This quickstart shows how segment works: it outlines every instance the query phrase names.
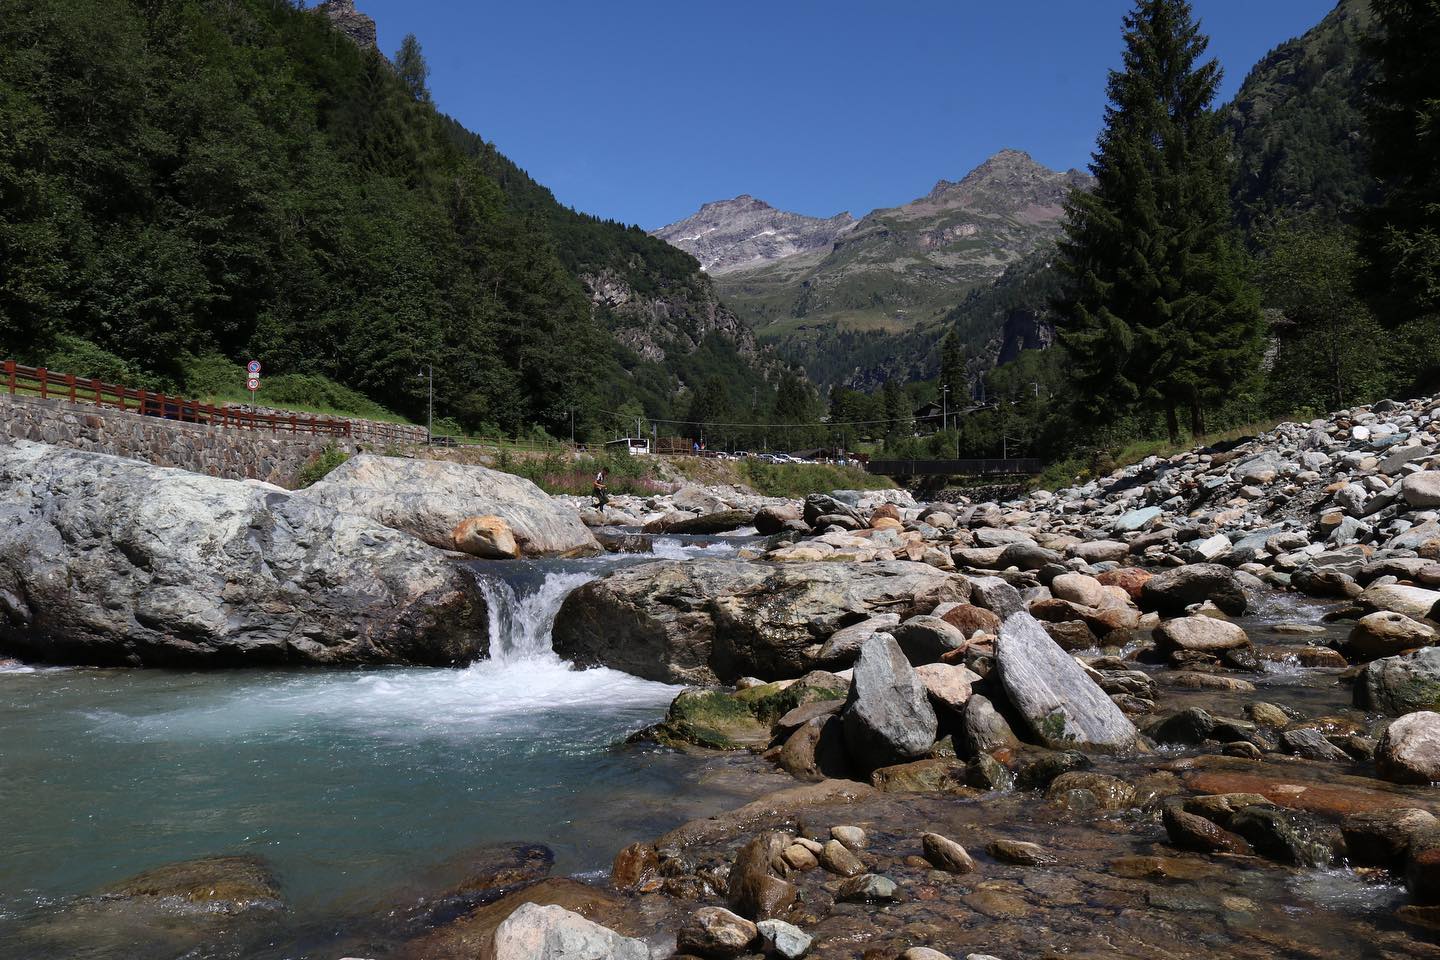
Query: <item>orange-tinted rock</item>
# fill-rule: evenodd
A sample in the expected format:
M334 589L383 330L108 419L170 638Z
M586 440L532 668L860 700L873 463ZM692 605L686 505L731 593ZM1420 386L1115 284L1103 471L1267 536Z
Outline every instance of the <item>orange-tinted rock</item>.
M968 638L978 631L994 634L998 631L1001 621L997 615L986 609L966 603L956 605L943 615L942 619L961 630Z
M636 889L659 874L659 857L654 847L646 843L638 842L626 847L617 854L612 867L612 883L617 889L626 890Z
M1102 572L1095 578L1104 585L1121 587L1132 599L1138 599L1145 583L1154 575L1138 567L1124 567Z

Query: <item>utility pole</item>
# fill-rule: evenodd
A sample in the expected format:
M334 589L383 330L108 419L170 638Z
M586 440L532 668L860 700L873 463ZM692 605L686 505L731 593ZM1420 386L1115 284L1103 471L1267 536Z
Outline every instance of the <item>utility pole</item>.
M432 444L433 436L433 364L426 364L424 376L427 380L427 446ZM417 371L417 380L421 375Z
M570 441L572 448L575 446L575 409L572 407L569 412L570 414Z
M942 385L942 432L948 429L948 397L949 385L947 383Z

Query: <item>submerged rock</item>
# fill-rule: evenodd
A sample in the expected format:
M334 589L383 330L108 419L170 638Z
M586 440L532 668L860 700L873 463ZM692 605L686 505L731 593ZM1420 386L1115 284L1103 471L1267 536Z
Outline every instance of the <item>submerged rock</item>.
M1395 782L1420 784L1440 782L1440 713L1429 711L1419 711L1402 716L1389 725L1380 740L1376 755L1377 770L1382 778Z
M404 662L443 665L472 661L486 652L485 609L472 577L434 548L369 520L266 485L218 479L121 458L14 441L0 447L0 632L0 644L11 653L43 661L106 665L326 664Z
M381 524L409 533L432 545L446 549L465 549L456 536L461 522L479 515L495 515L507 524L525 557L580 556L601 553L601 548L575 510L551 498L530 481L514 475L485 468L441 461L360 455L346 461L301 495L342 512L365 516Z

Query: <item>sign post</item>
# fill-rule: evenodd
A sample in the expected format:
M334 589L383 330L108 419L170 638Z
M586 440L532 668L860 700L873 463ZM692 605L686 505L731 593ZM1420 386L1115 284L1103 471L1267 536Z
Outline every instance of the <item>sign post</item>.
M251 359L247 365L247 387L251 394L252 405L255 401L255 395L260 385L261 362Z

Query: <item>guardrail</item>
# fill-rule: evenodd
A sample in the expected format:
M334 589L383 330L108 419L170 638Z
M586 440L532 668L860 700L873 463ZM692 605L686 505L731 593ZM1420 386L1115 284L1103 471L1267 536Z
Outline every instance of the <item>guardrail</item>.
M1043 468L1040 459L1025 458L1021 459L977 459L923 460L911 459L871 460L865 467L872 474L891 477L908 476L1027 476L1040 473Z
M3 378L5 392L9 394L91 404L179 422L194 423L213 427L264 430L279 433L324 435L348 437L352 434L351 424L344 420L303 415L262 414L190 400L158 392L106 383L94 378L83 378L20 365L12 361L4 361L0 374Z

